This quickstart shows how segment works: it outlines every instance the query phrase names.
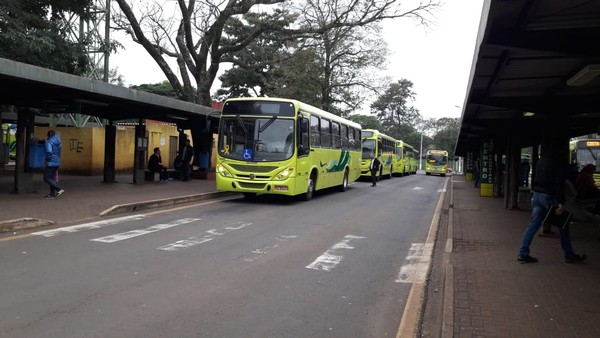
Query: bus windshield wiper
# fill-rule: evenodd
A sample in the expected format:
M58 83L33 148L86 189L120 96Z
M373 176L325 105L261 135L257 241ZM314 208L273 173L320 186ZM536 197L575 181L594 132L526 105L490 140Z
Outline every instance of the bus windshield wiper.
M260 126L258 132L261 133L265 131L277 118L276 116L275 116L270 119L262 126Z

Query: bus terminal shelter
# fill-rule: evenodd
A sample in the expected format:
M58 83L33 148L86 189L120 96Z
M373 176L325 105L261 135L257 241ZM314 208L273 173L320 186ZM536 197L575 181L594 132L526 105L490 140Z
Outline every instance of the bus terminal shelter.
M465 157L465 171L472 176L476 160L480 168L481 196L495 196L504 195L506 208L518 207L518 177L522 149L532 147L533 168L541 148L542 155L557 141L561 148L556 151L567 160L569 138L600 133L600 50L597 42L600 37L600 2L579 0L571 1L549 0L516 1L486 0L484 4L465 101L463 105L460 130L455 149L455 155Z
M61 114L81 114L108 121L101 127L105 128L105 143L103 183L115 183L116 125L119 121L128 121L135 124L135 133L133 183L145 168L147 157L147 144L144 120L148 119L175 124L179 133L179 150L183 146L186 136L185 131L189 129L195 148L195 159L202 153L209 153L211 149L212 137L218 126L218 113L209 107L106 83L9 60L0 58L0 105L11 105L16 107L16 113L0 113L2 121L12 121L17 123L14 192L30 192L33 188L33 172L26 162L35 126L52 126L52 119Z

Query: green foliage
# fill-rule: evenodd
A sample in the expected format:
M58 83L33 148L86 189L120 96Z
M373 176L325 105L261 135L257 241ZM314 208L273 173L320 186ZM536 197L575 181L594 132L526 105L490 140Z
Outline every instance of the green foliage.
M130 86L130 88L147 92L155 94L169 97L173 98L177 98L177 94L171 85L168 81L162 81L164 82L153 84L145 84Z
M0 4L0 57L78 75L85 73L89 66L85 46L69 41L65 37L68 28L60 17L66 13L74 13L84 17L88 15L86 10L92 0L3 0Z
M438 124L442 126L435 134L433 138L433 142L436 149L441 149L445 150L449 152L449 154L453 154L454 150L460 130L460 122L458 118L442 118L437 120Z
M395 83L390 84L388 89L371 104L371 112L376 115L378 119L384 128L384 133L399 139L406 139L405 135L415 132L415 126L420 118L420 114L417 109L408 104L414 100L416 94L412 91L413 83L406 79L402 79Z
M379 130L381 129L381 125L375 116L362 115L356 114L358 115L352 115L348 117L348 119L361 125L363 129L374 129Z

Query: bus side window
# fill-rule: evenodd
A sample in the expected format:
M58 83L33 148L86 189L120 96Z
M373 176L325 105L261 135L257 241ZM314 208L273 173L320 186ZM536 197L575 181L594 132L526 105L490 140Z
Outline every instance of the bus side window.
M304 156L308 155L310 150L309 135L309 120L305 118L301 118L299 121L299 130L298 134L299 138L298 143L298 156Z

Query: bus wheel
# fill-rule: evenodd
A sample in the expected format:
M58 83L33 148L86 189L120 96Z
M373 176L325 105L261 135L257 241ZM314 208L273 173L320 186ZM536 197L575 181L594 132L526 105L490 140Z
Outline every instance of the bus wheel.
M312 199L314 192L315 176L316 178L315 174L311 174L311 175L308 181L307 187L307 191L303 194L302 193L301 197L304 201L308 201Z
M340 186L340 190L341 192L345 192L347 190L348 186L348 169L346 169L344 173L343 182L342 180L342 185Z
M257 195L257 193L250 193L247 192L243 193L243 196L247 199L252 200L250 199L255 199Z

